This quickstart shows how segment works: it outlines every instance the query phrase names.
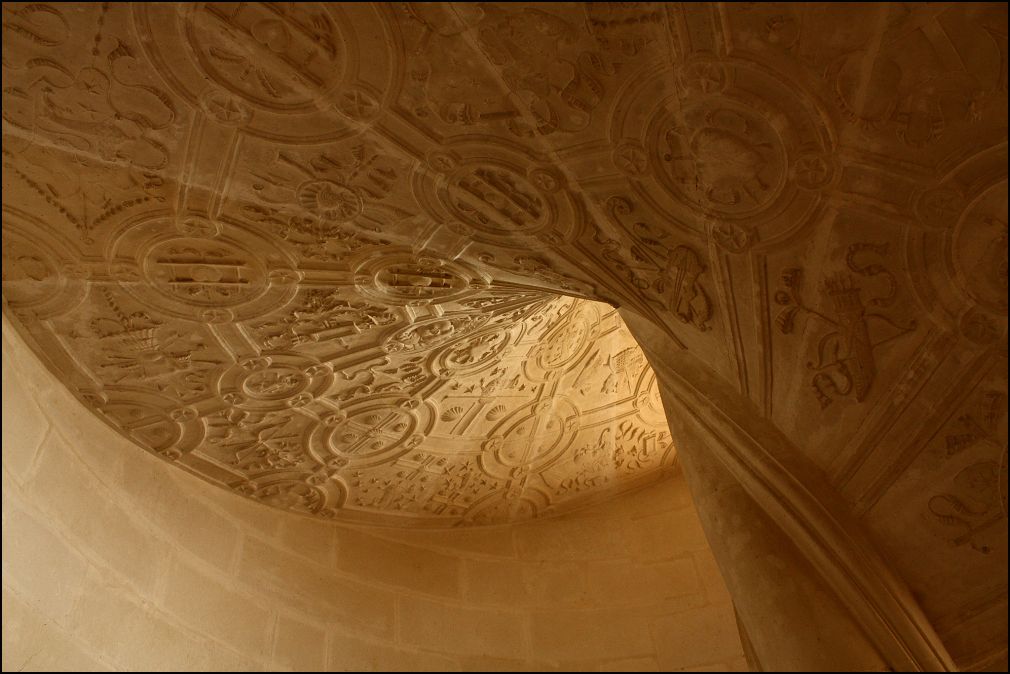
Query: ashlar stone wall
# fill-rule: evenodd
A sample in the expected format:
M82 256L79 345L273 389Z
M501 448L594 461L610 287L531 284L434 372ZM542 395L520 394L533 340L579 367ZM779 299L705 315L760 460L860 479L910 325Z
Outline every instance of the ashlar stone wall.
M352 527L302 517L250 502L173 468L137 448L86 410L38 360L3 318L3 670L191 669L426 670L525 669L746 669L733 608L702 531L683 479L676 477L638 492L554 519L507 526L433 531Z

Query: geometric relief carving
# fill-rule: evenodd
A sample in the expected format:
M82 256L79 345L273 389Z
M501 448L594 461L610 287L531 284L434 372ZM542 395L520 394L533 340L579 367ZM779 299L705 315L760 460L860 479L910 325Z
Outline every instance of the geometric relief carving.
M789 83L741 60L731 63L695 59L672 70L658 70L639 76L620 105L611 134L612 142L621 150L615 157L641 200L667 217L683 233L705 234L703 224L709 220L719 221L721 228L740 228L741 236L769 242L806 224L836 172L830 156L830 125L795 83ZM635 156L634 147L646 148L646 156Z
M400 318L395 308L344 296L347 294L331 288L310 288L299 289L295 299L279 311L272 312L248 325L249 336L260 348L270 350L277 349L288 350L301 345L329 341L339 344L344 344L360 335L397 322Z
M589 435L591 439L574 451L573 462L586 467L576 476L559 480L558 489L579 491L592 484L586 475L596 475L597 480L606 481L625 473L630 474L659 462L671 447L669 433L644 430L634 422L625 420L618 423L616 431L609 426L600 431L598 436Z
M568 137L584 131L601 115L607 95L617 86L619 74L665 45L662 12L642 6L585 6L517 7L502 3L485 3L479 6L455 7L451 12L433 5L407 4L401 25L414 68L401 103L415 124L443 137L459 131L517 139ZM469 58L474 45L479 51L480 59ZM488 77L488 66L494 69L494 77Z
M584 296L595 296L595 286L556 269L557 263L553 263L544 257L533 254L523 254L512 256L509 262L509 255L500 260L494 254L487 252L478 254L477 259L482 265L522 276L526 278L575 295Z
M216 322L225 322L234 318L248 318L287 301L293 295L297 276L291 265L275 254L267 258L254 251L269 245L248 232L232 231L217 235L216 230L198 231L190 235L176 232L163 217L140 222L122 232L111 244L111 253L118 261L117 274L124 290L141 302L147 303L172 316Z
M770 254L804 239L846 201L903 222L902 251L875 243L850 247L839 273L825 273L816 254L787 270L777 296L779 329L811 334L806 377L822 406L841 397L868 402L895 369L889 344L915 328L898 299L906 267L922 312L970 345L998 349L1006 330L1006 242L1005 39L1000 8L890 8L873 24L888 33L874 58L861 21L834 44L814 45L810 27L824 18L783 8L720 7L723 34L713 37L692 12L637 5L343 5L311 2L62 6L31 3L5 9L3 286L6 306L72 389L136 441L257 499L320 515L457 524L539 515L600 489L617 489L662 472L673 458L655 378L613 308L539 291L543 288L635 306L668 327L689 324L692 356L723 359L712 326L732 327L741 382L757 383L747 344L765 312L746 301L766 294L746 284L763 278ZM970 454L994 431L977 414L950 432L957 472L993 458ZM918 76L907 55L932 53ZM962 126L975 135L946 155Z
M43 323L25 314L27 328L67 370L63 373L91 407L141 446L263 503L321 517L479 524L535 516L565 505L577 492L555 488L583 422L599 430L634 416L637 436L665 437L665 418L635 418L645 360L611 308L537 292L495 288L488 277L465 263L419 256L398 247L352 259L354 285L312 285L296 273L279 277L284 258L254 231L195 217L170 228L164 218L147 218L122 229L106 248L115 262L98 266L117 275L76 281L84 296ZM51 291L54 264L46 250L30 246L12 222L6 231L5 293L26 303ZM632 467L614 476L606 460L592 465L608 475L592 481L611 489L659 475L672 459L644 440L641 447L614 446L616 465ZM606 337L618 350L612 359L600 354L598 341Z
M317 442L322 446L316 450L345 458L351 466L358 466L362 461L372 464L381 463L407 451L419 443L414 434L431 426L426 420L428 409L410 402L392 398L372 397L363 402L342 405L338 417L324 419L317 431Z
M555 328L545 334L536 351L535 363L545 372L554 372L577 361L593 341L593 330L598 320L597 312L590 304L579 304Z
M142 272L151 286L169 298L189 304L213 306L240 304L253 298L265 283L265 271L247 262L241 251L222 242L187 238L177 238L153 246L141 264Z
M407 3L402 6L403 19L398 23L412 61L410 75L404 85L404 98L398 102L414 123L442 137L458 129L469 131L474 127L503 125L509 129L523 124L522 114L511 101L499 83L487 77L484 62L467 57L471 54L466 35L466 25L461 21L457 10L430 3ZM481 11L475 7L473 12L479 15Z
M65 59L59 44L48 44L24 28L32 24L30 16L47 17L68 25L68 20L60 10L46 5L33 5L20 13L22 31L11 31L12 41L20 45L43 45L49 48L44 58L33 58L17 64L22 71L13 79L5 82L3 99L4 121L28 137L30 142L53 143L71 153L78 162L87 163L92 156L104 162L127 165L140 170L161 170L170 163L169 130L177 116L176 104L162 88L138 81L136 72L141 65L136 44L122 35L110 35L104 20L106 10L102 9L90 57L86 64Z
M48 71L55 87L49 96L34 83L5 91L5 114L23 142L4 158L33 212L37 202L71 225L69 241L14 208L4 214L4 297L85 402L143 447L261 502L318 516L434 523L483 523L535 516L566 505L575 495L554 490L583 422L601 430L624 416L665 430L664 418L636 418L643 359L612 308L495 283L483 262L419 245L415 224L433 220L457 236L512 250L518 278L568 281L527 251L556 246L579 232L580 214L563 174L541 156L501 143L446 143L417 164L386 138L361 132L360 125L381 122L388 98L396 95L386 39L371 45L365 70L357 52L388 27L368 9L351 12L333 5L220 4L99 8L96 68L54 67L45 50L70 37L32 38L29 7L10 16L10 29L42 51L29 67ZM530 105L541 133L584 126L597 100L588 72L605 64L586 55L578 65L579 75ZM540 94L535 71L512 57L507 76L518 89ZM617 479L607 476L608 491L659 474L673 455ZM618 355L611 361L593 345L609 334ZM66 147L39 151L31 144L43 137ZM490 49L503 49L488 32L480 40ZM143 47L119 38L133 29ZM532 37L537 22L521 27Z
M108 388L107 399L101 400L96 410L110 420L128 436L145 448L169 460L178 460L199 445L204 438L205 428L194 409L168 397L145 391L139 388L116 390Z
M394 205L403 199L403 178L410 170L408 162L376 143L356 138L343 143L334 142L300 148L284 146L280 150L268 142L244 142L238 159L240 167L223 211L230 217L259 224L297 250L304 259L338 261L342 256L326 249L337 246L353 250L378 240L375 234L389 234L389 223L403 218L403 212Z
M819 306L809 304L804 293L804 273L802 268L790 268L782 271L780 288L775 294L775 302L782 307L774 320L782 334L791 334L796 328L797 319L803 316L826 327L817 340L813 358L806 365L812 372L811 387L822 409L827 408L836 397L853 396L858 403L865 400L877 376L877 348L913 331L918 323L913 319L900 324L886 314L896 301L897 284L894 274L876 260L887 260L888 244L862 244L849 245L845 258L847 270L825 276L820 285L821 302Z
M236 492L274 507L324 518L334 518L346 499L346 492L339 481L325 480L322 485L316 485L297 479L288 480L273 480L262 482L243 482L235 486Z
M390 334L382 344L382 348L389 353L406 353L431 350L463 335L470 334L490 320L489 316L477 314L478 315L459 315L451 317L439 317L421 320Z
M603 88L600 78L612 68L604 59L579 50L578 39L581 27L563 18L559 14L531 8L518 13L488 2L479 21L475 22L479 48L499 70L506 85L526 106L525 114L511 121L508 130L517 135L569 133L581 130L589 124L591 114L602 98ZM540 69L560 71L559 75L545 80Z
M304 3L298 5L273 7L256 3L214 3L197 8L186 18L187 46L203 71L218 85L258 106L297 109L305 106L338 79L347 60L342 37L323 6ZM252 46L275 54L277 65L255 58Z
M984 347L1004 340L1007 328L1007 158L1005 145L975 155L934 186L922 191L915 200L914 221L906 239L906 253L910 261L913 286L921 303L938 321L958 331L971 343Z
M492 233L503 233L535 231L542 226L547 214L545 201L525 178L503 168L484 166L471 170L448 182L446 198L447 205L463 222L477 230Z
M314 362L299 355L279 353L271 353L243 359L224 373L218 383L220 398L233 408L262 410L304 406L312 401L329 387L333 377L332 372L328 365Z
M957 280L967 294L984 309L994 314L1007 312L1008 259L1007 254L1007 184L1005 180L988 187L965 209L951 235L951 257Z
M390 87L391 54L379 46L386 43L378 16L367 5L354 11L326 3L295 3L279 5L268 3L197 3L181 5L136 5L133 11L136 29L142 38L146 54L176 91L220 125L241 127L261 136L297 142L339 138L353 134L353 123L361 118L366 101L374 117L380 104L369 91L385 91ZM368 46L369 68L361 69L359 49Z
M20 311L29 311L41 317L62 312L80 302L84 294L83 285L74 282L75 271L72 252L42 231L41 225L37 222L5 212L3 222L2 255L2 276L5 300L11 308Z
M514 330L520 329L494 328L490 330L485 330L451 341L437 351L432 361L432 370L441 377L446 378L482 371L490 364L494 362L510 349Z
M390 305L408 304L416 306L441 303L464 298L488 287L490 279L462 263L428 257L420 257L408 252L399 255L387 250L361 262L355 270L355 282L359 293L368 298Z
M118 291L106 286L96 286L80 311L92 317L83 323L78 320L68 324L66 333L80 350L84 361L101 380L111 385L133 386L144 385L181 400L189 400L206 395L212 384L212 380L225 357L199 329L187 323L156 318L148 311L134 309L139 305Z
M732 106L686 111L675 120L671 119L658 123L665 129L662 179L667 188L704 212L725 215L741 215L759 211L778 194L785 179L785 157L781 142L768 122L745 110Z
M824 75L831 90L833 102L850 123L878 138L901 141L895 147L910 155L939 144L950 145L957 142L959 131L988 117L1000 115L998 102L1006 90L1006 16L995 8L982 7L952 20L941 13L919 15L909 8L902 8L890 17L894 39L879 49L859 48L841 53L826 66ZM854 77L857 71L866 72L863 77Z
M184 109L169 93L145 59L135 37L126 28L128 8L97 5L89 8L31 4L8 10L4 15L5 61L3 97L4 141L4 189L18 191L18 209L44 219L48 227L65 233L77 243L94 244L96 230L110 227L124 215L165 202L164 173L176 170L180 154L175 135L188 121Z
M431 216L459 234L480 242L511 248L528 246L535 249L560 243L571 237L577 224L577 212L560 173L549 167L538 165L531 157L493 146L468 143L445 147L439 151L437 158L420 167L413 177L414 196Z
M339 473L346 482L350 500L342 513L393 513L412 518L482 523L542 513L576 495L551 487L570 459L571 445L587 415L601 429L635 410L645 358L631 356L625 374L628 385L616 395L603 395L604 379L587 347L604 332L615 338L618 330L628 349L636 350L609 308L609 323L599 309L584 301L556 299L537 303L533 314L516 323L489 316L480 321L466 320L448 310L410 341L396 340L407 349L386 349L387 355L349 379L362 382L357 394L311 425L309 447L314 457L337 457L345 462ZM392 373L396 359L411 354L415 366L394 395L379 393L383 373ZM672 454L651 453L649 465L631 460L634 469L616 483L653 474L672 460ZM637 422L658 438L665 432L665 419ZM584 399L600 402L600 398L626 401L616 406L604 402L598 410L587 408ZM502 303L481 302L504 314Z
M1005 419L1007 412L1007 397L1005 393L998 390L989 390L984 392L974 409L958 416L955 429L950 429L945 438L946 452L947 456L952 456L960 453L985 440L999 445L998 432L1001 420Z

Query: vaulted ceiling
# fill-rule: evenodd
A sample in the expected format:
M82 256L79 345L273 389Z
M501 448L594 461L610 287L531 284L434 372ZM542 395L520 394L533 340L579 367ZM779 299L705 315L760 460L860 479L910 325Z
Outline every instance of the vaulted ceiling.
M209 479L270 503L322 515L434 523L482 523L531 516L663 476L674 458L653 375L613 306L643 317L739 394L734 413L768 419L818 469L912 589L961 665L979 666L1006 635L1007 257L1007 12L1005 4L598 3L358 4L4 4L4 305L39 351L86 403L144 446Z

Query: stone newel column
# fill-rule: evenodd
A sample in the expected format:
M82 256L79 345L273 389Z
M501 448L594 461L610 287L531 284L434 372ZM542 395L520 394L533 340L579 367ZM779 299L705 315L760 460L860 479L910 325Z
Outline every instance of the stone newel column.
M661 330L633 312L620 311L645 352L657 376L672 436L700 517L751 646L755 667L764 670L953 670L949 656L902 582L894 577L821 474L804 461L799 451L751 404L665 335Z
M677 413L671 404L667 409L679 456L705 530L752 646L757 665L763 670L855 671L888 669L887 663L850 614L782 530L708 450L704 438L685 422L676 418Z

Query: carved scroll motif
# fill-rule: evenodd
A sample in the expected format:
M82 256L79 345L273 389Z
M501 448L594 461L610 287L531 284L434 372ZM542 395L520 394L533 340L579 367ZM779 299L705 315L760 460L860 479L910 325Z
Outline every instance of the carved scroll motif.
M886 256L888 245L854 244L847 249L846 262L848 271L826 276L821 283L821 293L828 306L827 310L819 310L808 304L803 297L804 275L801 268L786 269L781 275L781 284L774 301L782 307L774 321L783 335L795 331L797 318L805 315L830 327L818 338L814 360L808 361L807 366L812 372L811 387L822 409L827 408L835 397L853 396L858 403L866 399L877 376L876 349L913 331L917 325L913 319L902 325L875 308L887 309L894 304L897 287L894 275L881 264L864 260L868 254L872 260ZM877 294L867 297L862 279L874 279Z

